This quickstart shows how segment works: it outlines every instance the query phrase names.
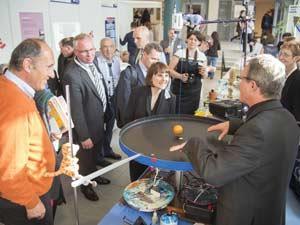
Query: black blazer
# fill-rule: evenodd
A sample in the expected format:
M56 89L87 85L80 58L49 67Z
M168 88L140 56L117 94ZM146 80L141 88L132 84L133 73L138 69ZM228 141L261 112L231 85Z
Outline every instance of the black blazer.
M132 31L128 33L127 33L124 38L124 40L121 40L121 37L119 41L122 46L127 44L127 49L130 54L130 56L134 57L135 54L137 50L137 47L135 43L133 35L133 31Z
M288 77L283 88L281 98L281 102L283 106L293 114L297 121L300 121L300 70L298 69L297 69Z
M248 112L246 123L234 123L230 120L230 128L229 133L234 134L232 141L229 143L218 141L215 134L208 135L208 138L191 138L183 150L188 156L194 168L205 181L218 187L220 193L217 206L216 225L285 225L285 215L286 193L290 179L298 147L299 139L299 129L293 116L276 100L271 100L260 103L251 107Z
M74 123L74 127L75 135L74 137L75 141L80 142L84 141L89 138L91 138L94 144L95 144L102 140L104 135L104 117L103 104L95 86L93 82L90 78L87 72L73 61L68 65L68 66L64 73L63 82L64 86L68 84L70 85L71 111L72 118ZM104 88L105 86L105 82L103 82ZM105 92L107 97L107 91ZM107 98L108 105L109 102ZM107 104L107 108L109 107Z
M144 87L140 87L133 90L130 96L129 101L126 112L125 120L125 124L137 119L153 115L168 114L175 114L176 97L172 94L166 90L162 90L160 94L156 103L157 105L156 109L152 113L151 110L151 87L149 86L142 86ZM165 96L168 95L168 97Z
M118 127L122 127L124 124L125 119L125 115L129 98L133 89L139 87L144 86L145 84L145 78L141 69L139 65L137 64L136 63L135 67L131 66L129 66L124 70L121 72L117 87L116 86L115 101L115 106L117 122Z

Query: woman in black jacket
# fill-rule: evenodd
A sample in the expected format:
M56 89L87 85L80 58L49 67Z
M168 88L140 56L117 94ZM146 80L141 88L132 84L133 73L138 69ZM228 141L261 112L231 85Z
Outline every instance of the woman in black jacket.
M174 95L167 90L166 89L170 81L170 78L167 65L160 62L152 64L147 73L146 80L146 86L139 87L133 90L130 96L129 101L127 108L127 112L125 118L125 122L128 123L134 120L145 117L154 115L169 114L174 114L175 112L176 99ZM130 161L130 173L131 181L137 180L145 170L148 167L135 161Z

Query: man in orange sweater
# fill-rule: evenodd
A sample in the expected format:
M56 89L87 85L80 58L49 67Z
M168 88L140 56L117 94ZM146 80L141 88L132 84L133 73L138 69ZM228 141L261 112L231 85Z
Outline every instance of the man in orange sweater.
M51 186L53 178L45 177L45 172L54 172L55 158L52 146L43 123L40 117L33 98L35 91L44 89L48 79L53 76L54 57L52 51L46 43L38 39L27 39L19 44L14 50L11 56L9 67L4 76L0 76L0 167L0 221L10 225L34 225L38 224L49 225L53 224L51 212L51 206L47 193Z

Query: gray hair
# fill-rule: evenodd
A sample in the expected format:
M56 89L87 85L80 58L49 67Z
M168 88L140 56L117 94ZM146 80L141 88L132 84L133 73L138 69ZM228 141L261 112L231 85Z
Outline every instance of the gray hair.
M145 26L139 26L135 28L135 32L141 32L143 37L147 38L145 39L149 41L150 39L150 33L149 29Z
M86 39L90 39L92 42L92 38L89 34L83 33L78 34L76 37L75 35L74 42L74 49L78 48L77 47L78 41Z
M285 66L277 59L271 55L267 54L264 54L251 58L248 62L249 69L248 74L248 78L255 81L257 85L260 89L261 94L266 98L273 99L280 99L282 89L284 85L285 79Z
M103 42L107 41L111 41L113 45L114 46L115 46L114 42L111 38L107 37L106 37L102 39L101 38L100 44L100 48L102 48L103 44Z
M29 58L33 59L40 56L41 54L41 45L46 42L43 41L43 40L36 38L32 38L22 41L13 51L10 60L9 64L9 68L10 70L13 69L17 71L19 71L21 70L23 66L23 62L25 58Z

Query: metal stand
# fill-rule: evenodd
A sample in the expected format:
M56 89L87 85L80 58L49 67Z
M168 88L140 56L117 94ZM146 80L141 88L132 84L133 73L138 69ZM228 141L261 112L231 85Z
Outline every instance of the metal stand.
M182 187L183 181L183 171L175 171L175 183L177 191L180 191Z
M244 66L246 65L247 51L248 34L248 20L246 20L245 23L246 27L245 25L245 40L242 41L245 41L246 49L245 47L244 58L244 63L243 61ZM247 18L248 12L248 1L244 1L243 5L245 6L245 10L246 16ZM244 46L244 43L243 44Z
M129 162L129 161L133 160L138 157L142 155L141 154L137 154L135 155L120 161L112 164L102 169L96 171L86 176L81 177L80 179L76 180L71 183L71 186L75 188L76 187L87 183L93 179L118 167Z
M66 97L67 103L68 121L68 134L71 151L72 158L73 156L74 158L73 145L72 128L71 112L71 108L70 97L69 85L66 85ZM79 225L79 220L78 203L77 191L76 187L73 187L74 195L74 204L75 214L76 222L75 220L76 225Z

